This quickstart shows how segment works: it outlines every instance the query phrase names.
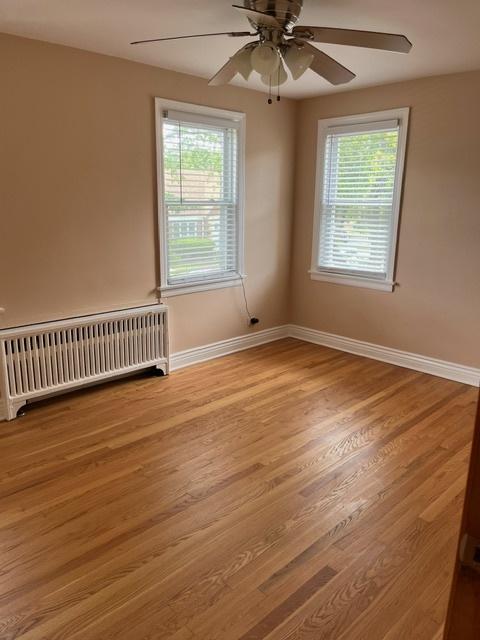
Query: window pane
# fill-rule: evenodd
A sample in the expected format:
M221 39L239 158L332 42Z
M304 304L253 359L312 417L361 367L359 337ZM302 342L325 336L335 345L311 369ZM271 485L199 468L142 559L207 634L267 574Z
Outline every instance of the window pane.
M167 216L168 220L167 235L167 243L169 274L169 280L182 279L189 275L193 279L199 278L218 273L229 272L236 272L236 208L229 205L193 205L189 206L181 205L167 205Z
M390 130L343 134L332 134L327 136L326 147L321 232L319 251L319 266L333 271L361 273L385 278L389 259L398 141L398 128Z
M233 274L237 271L238 208L237 187L237 130L200 124L192 124L179 121L165 120L163 128L164 154L164 203L166 216L168 284L193 281Z

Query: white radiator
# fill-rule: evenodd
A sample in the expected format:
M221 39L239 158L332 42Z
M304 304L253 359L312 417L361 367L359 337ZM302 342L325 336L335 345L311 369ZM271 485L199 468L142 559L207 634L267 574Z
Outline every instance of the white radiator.
M0 404L3 400L4 410L0 418L10 420L16 417L18 410L29 400L51 394L57 391L71 389L133 371L154 366L167 374L169 365L167 308L164 304L16 328L0 330Z

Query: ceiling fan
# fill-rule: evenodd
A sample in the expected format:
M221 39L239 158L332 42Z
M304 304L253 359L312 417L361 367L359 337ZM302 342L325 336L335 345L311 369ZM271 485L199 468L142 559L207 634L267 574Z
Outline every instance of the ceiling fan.
M270 87L277 87L288 80L285 64L296 81L309 68L332 84L337 85L351 81L355 74L325 53L313 46L311 42L356 46L395 52L408 53L412 45L405 35L327 27L303 26L297 25L303 4L303 0L244 0L244 6L232 5L247 18L254 32L247 31L200 34L150 39L132 42L133 45L189 38L227 35L231 37L256 37L255 41L247 44L231 57L226 63L209 81L209 85L216 86L226 84L238 73L247 81L253 71L259 73L263 83Z

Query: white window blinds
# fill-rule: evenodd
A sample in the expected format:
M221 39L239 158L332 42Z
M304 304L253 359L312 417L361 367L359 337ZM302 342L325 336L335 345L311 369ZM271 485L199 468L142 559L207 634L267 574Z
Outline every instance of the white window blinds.
M166 254L167 285L202 282L231 277L238 272L239 241L238 150L238 124L232 121L168 111L163 114L163 195L165 244Z
M394 219L394 202L399 134L398 120L391 121L332 127L327 131L324 165L324 178L320 225L320 236L318 248L318 269L332 273L362 275L369 278L386 279L392 248L392 226Z

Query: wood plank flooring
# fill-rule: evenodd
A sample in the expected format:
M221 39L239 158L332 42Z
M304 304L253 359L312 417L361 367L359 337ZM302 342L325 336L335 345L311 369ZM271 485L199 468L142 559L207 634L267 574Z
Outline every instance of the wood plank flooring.
M439 640L446 612L471 441L477 390L468 386L291 339L287 339L173 373L169 378L141 377L97 387L32 406L24 418L0 425L0 639L5 640L264 640Z

